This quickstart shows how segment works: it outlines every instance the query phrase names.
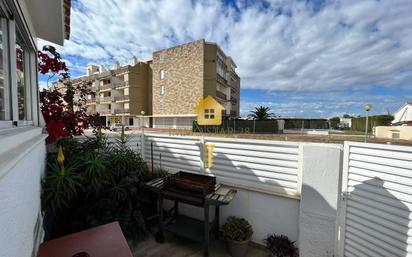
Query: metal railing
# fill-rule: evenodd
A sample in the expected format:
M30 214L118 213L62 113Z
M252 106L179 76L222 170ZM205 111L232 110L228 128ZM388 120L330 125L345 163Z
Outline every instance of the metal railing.
M123 108L121 109L116 109L114 110L114 114L118 114L129 113L129 108Z
M86 100L86 104L95 104L96 102L96 98L91 98L93 99L88 99Z
M118 96L114 97L114 99L116 102L119 101L128 101L130 99L129 96L130 95L125 95L121 96Z
M227 95L222 92L218 91L216 91L216 96L221 99L226 100L227 100Z
M118 89L116 88L128 87L129 85L130 84L126 81L113 81L112 84L113 84L113 88Z
M105 102L112 102L113 101L113 97L109 96L105 97L100 97L99 103L100 101L100 103Z
M105 84L101 86L100 87L100 91L105 90L112 89L112 85L110 84Z
M103 115L106 114L112 114L112 110L110 109L104 109L106 110L101 110L97 111L98 113Z

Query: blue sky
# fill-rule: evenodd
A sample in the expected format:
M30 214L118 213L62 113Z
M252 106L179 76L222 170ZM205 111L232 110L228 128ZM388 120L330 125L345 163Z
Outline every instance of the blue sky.
M149 60L153 51L201 38L218 43L228 55L233 57L238 67L237 71L241 79L241 114L246 115L254 106L266 105L271 107L273 113L285 117L329 117L346 113L355 115L362 114L362 107L366 102L374 105L373 113L392 113L406 102L412 100L412 8L412 0L308 0L304 1L282 0L254 1L246 0L238 1L234 0L220 1L168 0L148 1L106 0L96 1L78 0L73 2L71 21L71 39L58 48L74 76L83 75L87 64L97 64L111 67L116 60L128 65L133 54L141 60ZM41 75L41 85L45 85L45 77ZM39 46L49 43L39 39Z

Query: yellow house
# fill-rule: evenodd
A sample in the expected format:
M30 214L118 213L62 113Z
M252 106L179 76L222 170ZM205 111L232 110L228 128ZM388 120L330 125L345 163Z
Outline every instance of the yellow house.
M222 112L225 108L220 104L212 97L210 95L205 98L200 100L198 104L199 105L194 106L197 113L197 123L200 125L221 125L222 121Z

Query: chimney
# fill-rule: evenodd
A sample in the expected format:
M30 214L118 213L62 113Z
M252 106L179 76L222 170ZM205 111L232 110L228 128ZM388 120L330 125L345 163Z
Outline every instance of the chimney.
M120 68L120 64L119 61L116 61L114 64L113 69L117 70L118 69Z
M99 72L99 67L95 65L88 65L87 68L86 72L87 76L89 76Z
M136 56L133 56L131 61L131 65L134 66L138 64L138 60Z

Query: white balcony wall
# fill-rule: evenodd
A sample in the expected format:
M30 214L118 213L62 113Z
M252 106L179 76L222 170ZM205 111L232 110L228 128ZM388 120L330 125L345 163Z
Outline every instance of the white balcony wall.
M45 139L46 135L41 135L41 128L33 128L14 129L8 133L4 130L0 136L0 204L1 208L0 215L0 257L10 257L12 256L27 257L36 255L37 248L42 239L41 221L39 224L41 184L41 177L45 168L45 162L46 152Z

